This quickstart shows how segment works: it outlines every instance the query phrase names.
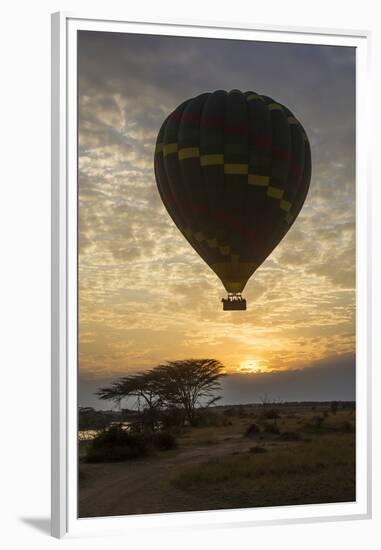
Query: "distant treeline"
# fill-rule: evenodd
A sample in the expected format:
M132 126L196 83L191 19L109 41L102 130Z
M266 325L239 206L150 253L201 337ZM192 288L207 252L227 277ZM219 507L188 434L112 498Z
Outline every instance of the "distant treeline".
M240 415L251 409L257 410L258 409L268 408L272 410L281 409L300 409L304 408L317 409L326 409L334 412L340 409L351 410L355 410L357 404L353 401L293 401L277 403L271 401L268 404L256 403L217 405L208 408L208 409L222 412L227 410L233 415ZM79 407L78 422L79 430L101 430L107 428L113 423L129 422L133 423L140 418L141 413L137 410L125 408L118 410L97 410L91 407ZM200 407L199 410L201 412L207 408Z
M97 410L92 407L79 407L78 414L78 429L82 431L89 430L100 430L108 427L112 422L119 422L128 421L137 416L137 412L129 409L123 409L119 411L109 410Z
M238 407L237 406L256 408L260 408L266 405L278 407L330 407L332 403L336 403L339 408L355 408L357 402L353 401L343 401L339 400L329 401L280 401L276 400L272 401L270 400L266 402L245 403L235 404L218 405L214 408Z

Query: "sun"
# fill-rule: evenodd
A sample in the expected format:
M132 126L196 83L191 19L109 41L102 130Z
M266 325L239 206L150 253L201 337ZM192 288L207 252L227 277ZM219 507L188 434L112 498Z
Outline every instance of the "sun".
M263 367L260 360L252 359L249 359L242 361L239 366L238 371L241 373L260 373L264 371Z

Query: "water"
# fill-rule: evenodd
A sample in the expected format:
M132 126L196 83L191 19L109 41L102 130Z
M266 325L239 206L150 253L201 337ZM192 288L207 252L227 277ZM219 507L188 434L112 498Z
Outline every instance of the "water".
M102 431L104 430L101 429L97 430L93 429L90 429L86 430L79 430L78 433L78 439L81 441L88 441L92 440ZM116 421L110 423L109 427L116 425L123 426L121 427L127 431L131 430L132 423L127 421L122 422Z

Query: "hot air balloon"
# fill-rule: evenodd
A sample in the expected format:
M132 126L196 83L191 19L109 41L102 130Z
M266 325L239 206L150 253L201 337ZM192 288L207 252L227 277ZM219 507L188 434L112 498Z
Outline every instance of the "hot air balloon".
M169 214L178 228L190 244L220 279L228 294L222 301L224 310L246 310L246 301L241 294L248 280L283 238L297 217L305 201L311 177L311 155L309 142L303 126L288 108L271 98L251 91L245 92L234 90L228 92L220 90L211 93L204 93L183 102L165 119L158 134L154 162L156 181L161 198Z

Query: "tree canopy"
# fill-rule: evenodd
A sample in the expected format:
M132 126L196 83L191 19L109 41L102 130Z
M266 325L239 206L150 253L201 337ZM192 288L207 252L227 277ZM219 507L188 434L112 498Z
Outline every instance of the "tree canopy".
M146 410L154 419L154 413L162 409L182 408L188 421L194 425L197 407L207 407L217 402L222 397L217 393L220 389L220 378L225 375L222 363L214 359L184 359L186 360L169 361L143 373L133 374L123 377L116 381L109 387L102 388L96 393L101 399L110 400L120 403L123 398L135 397L138 410Z

